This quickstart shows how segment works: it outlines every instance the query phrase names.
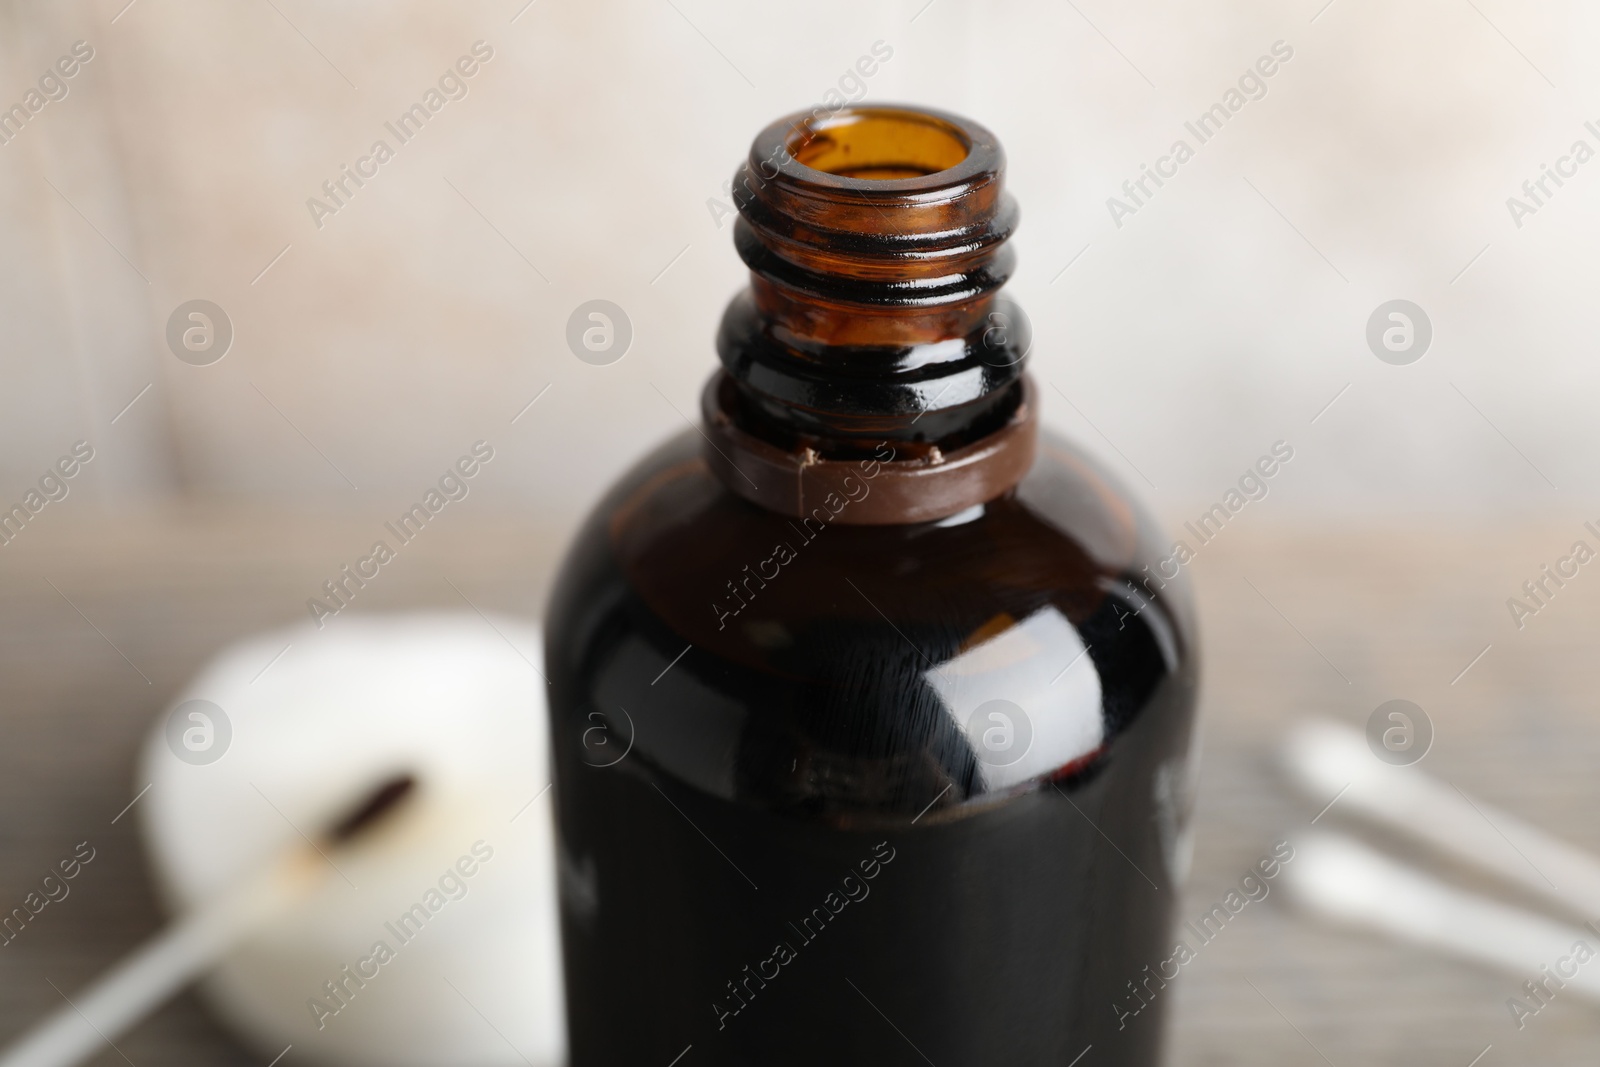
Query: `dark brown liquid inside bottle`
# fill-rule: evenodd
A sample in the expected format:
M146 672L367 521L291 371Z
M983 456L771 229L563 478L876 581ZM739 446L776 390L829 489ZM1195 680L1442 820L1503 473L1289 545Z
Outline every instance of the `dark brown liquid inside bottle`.
M674 438L622 479L587 522L564 568L546 623L572 1065L827 1064L1049 1065L1134 1064L1157 1063L1171 911L1182 864L1195 677L1192 621L1183 579L1159 572L1165 540L1107 472L1067 442L1037 438L1037 397L1024 372L1027 323L1001 295L1017 211L1002 189L1003 159L991 133L955 116L889 107L777 123L759 136L735 184L742 217L735 237L753 283L728 309L717 344L723 366L706 390L704 431Z

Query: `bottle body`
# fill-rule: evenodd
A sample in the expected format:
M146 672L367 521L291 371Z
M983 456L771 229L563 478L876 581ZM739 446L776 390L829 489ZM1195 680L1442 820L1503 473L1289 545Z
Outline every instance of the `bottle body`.
M550 604L546 635L572 1065L668 1062L691 1046L694 1064L1068 1064L1092 1043L1099 1063L1157 1063L1170 918L1185 853L1195 675L1193 626L1182 576L1161 571L1167 543L1108 474L1067 444L1046 438L1022 481L999 496L933 522L852 525L848 513L873 491L875 461L860 459L854 490L825 498L804 518L752 504L713 473L700 436L686 432L640 464L603 501L581 532Z

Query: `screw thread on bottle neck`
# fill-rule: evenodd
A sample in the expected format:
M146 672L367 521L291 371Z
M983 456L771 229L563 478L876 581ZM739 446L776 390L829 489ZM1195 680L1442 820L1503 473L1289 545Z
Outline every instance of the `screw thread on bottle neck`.
M742 428L781 447L810 449L822 455L849 457L890 439L911 455L934 455L976 440L1002 426L1018 403L1029 328L1019 308L998 294L1015 266L1007 242L1017 223L1016 203L1004 190L1004 155L994 134L970 120L931 110L876 106L845 109L822 118L801 114L777 121L758 134L733 184L740 217L735 229L735 246L751 271L751 287L731 303L718 336L718 351L731 382L730 415Z

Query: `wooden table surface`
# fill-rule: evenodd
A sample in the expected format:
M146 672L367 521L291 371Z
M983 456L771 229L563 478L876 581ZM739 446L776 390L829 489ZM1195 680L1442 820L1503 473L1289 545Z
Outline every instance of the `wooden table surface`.
M1591 709L1600 670L1600 577L1581 573L1519 633L1504 601L1584 533L1579 519L1555 517L1508 526L1462 520L1421 525L1273 524L1268 513L1231 526L1192 563L1203 609L1205 750L1197 812L1195 865L1185 892L1184 917L1199 918L1279 839L1303 833L1324 802L1294 794L1275 767L1275 751L1287 725L1314 714L1362 725L1378 703L1401 696L1425 708L1437 732L1423 768L1572 842L1599 851L1600 726ZM0 953L0 1042L12 1036L75 989L159 926L133 819L111 820L132 800L135 750L152 720L215 650L240 636L305 617L304 598L371 536L369 517L210 509L89 513L52 509L0 554L0 906L8 912L76 842L89 840L97 854L61 903L51 905ZM1168 1059L1174 1065L1442 1065L1585 1064L1600 1062L1600 1012L1568 993L1518 1030L1505 1004L1522 980L1316 921L1287 907L1277 892L1242 913L1163 994L1173 998ZM360 610L465 607L446 577L483 609L537 617L560 538L530 519L466 517L436 526L361 594ZM106 1050L96 1064L265 1064L264 1059L234 1043L187 994ZM1442 865L1438 870L1475 888L1518 898ZM1318 826L1343 825L1337 804Z

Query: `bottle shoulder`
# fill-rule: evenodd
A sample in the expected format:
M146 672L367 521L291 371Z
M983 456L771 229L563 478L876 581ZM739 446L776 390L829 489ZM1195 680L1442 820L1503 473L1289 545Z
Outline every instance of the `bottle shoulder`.
M726 491L703 462L699 437L686 433L668 442L625 475L585 524L558 581L547 624L551 677L571 714L599 714L638 747L638 756L716 792L847 813L917 810L942 789L956 801L1012 790L1088 767L1167 692L1187 706L1193 675L1193 628L1184 580L1155 576L1163 545L1156 526L1117 482L1085 454L1058 438L1045 437L1033 469L1012 492L946 519L907 526L854 525L841 521L852 501L840 496L803 519L775 514Z

